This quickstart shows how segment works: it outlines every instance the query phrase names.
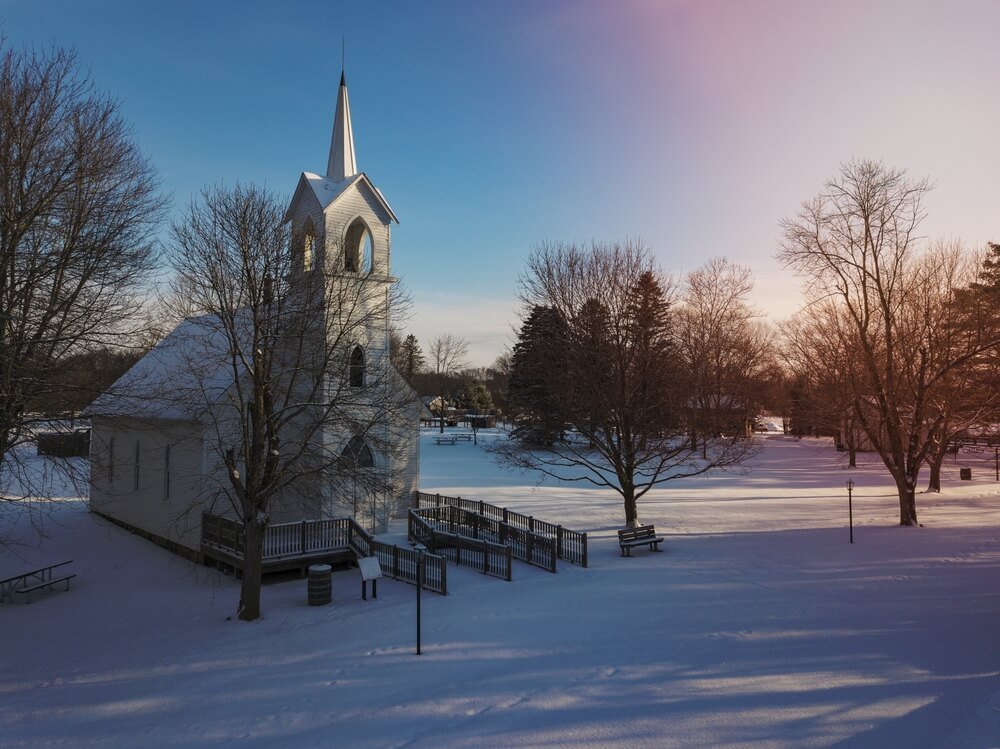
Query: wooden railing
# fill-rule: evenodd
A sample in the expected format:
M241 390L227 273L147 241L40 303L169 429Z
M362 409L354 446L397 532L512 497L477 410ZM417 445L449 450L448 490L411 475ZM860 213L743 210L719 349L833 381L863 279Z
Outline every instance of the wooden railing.
M383 575L415 585L417 578L417 553L411 548L399 547L376 540L351 518L331 519L269 525L265 530L263 562L305 557L328 551L350 550L357 556L377 556ZM244 557L243 523L203 512L202 517L202 546L222 550L238 560ZM447 595L446 558L435 554L425 554L423 566L423 585L426 589Z
M538 536L554 539L556 547L556 557L587 568L588 562L587 534L569 529L494 505L482 501L416 491L415 496L416 509L450 506L499 522L513 529L519 529ZM509 530L507 537L511 537Z
M421 542L430 549L459 565L470 567L484 574L512 581L512 547L483 539L476 539L437 528L433 522L417 514L417 510L410 510L408 521L408 535L412 540Z

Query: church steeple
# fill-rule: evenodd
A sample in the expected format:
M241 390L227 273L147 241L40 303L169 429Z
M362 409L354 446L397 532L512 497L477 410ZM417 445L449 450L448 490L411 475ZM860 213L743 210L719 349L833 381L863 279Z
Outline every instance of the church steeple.
M326 176L333 181L342 181L356 174L357 169L348 93L344 72L342 71L337 101L331 145Z

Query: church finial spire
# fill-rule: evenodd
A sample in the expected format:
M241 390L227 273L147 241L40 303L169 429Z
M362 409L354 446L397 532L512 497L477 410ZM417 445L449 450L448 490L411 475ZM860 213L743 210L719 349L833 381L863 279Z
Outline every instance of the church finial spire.
M326 176L335 181L341 181L356 174L357 170L356 160L348 94L345 75L343 67L338 94L330 151Z

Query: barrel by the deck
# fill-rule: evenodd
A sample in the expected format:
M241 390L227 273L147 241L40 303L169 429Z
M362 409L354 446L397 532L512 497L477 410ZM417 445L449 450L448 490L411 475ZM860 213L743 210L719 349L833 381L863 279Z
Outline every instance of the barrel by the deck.
M310 606L328 605L332 599L332 567L328 564L309 565L308 572L308 602Z

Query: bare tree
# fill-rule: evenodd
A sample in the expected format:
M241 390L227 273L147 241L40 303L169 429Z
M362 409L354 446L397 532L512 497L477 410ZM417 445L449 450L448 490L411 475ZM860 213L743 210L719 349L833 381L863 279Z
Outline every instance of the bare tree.
M930 186L926 180L912 181L905 173L878 162L862 161L846 164L820 195L805 204L796 218L783 221L784 236L778 258L805 277L808 290L815 300L825 299L836 305L837 334L844 349L855 353L856 361L843 373L849 383L854 417L895 481L900 502L900 525L917 525L915 490L919 473L945 428L948 413L937 404L946 396L947 384L957 371L996 344L976 337L944 340L940 283L934 279L941 267L920 257L918 228L924 216L922 201Z
M466 365L466 359L468 351L468 343L460 337L447 333L434 338L430 343L428 349L429 365L434 372L440 406L440 432L444 432L445 418L445 391L448 378L458 374Z
M96 91L90 80L80 72L75 54L58 48L44 52L7 50L0 57L0 472L16 497L37 493L40 489L19 467L19 456L38 423L71 388L89 386L67 376L63 363L90 351L129 346L135 335L139 291L153 267L153 233L164 208L153 169L137 147L114 102Z
M401 492L389 459L380 470L374 465L371 450L390 457L404 448L392 426L416 419L414 395L390 364L388 350L363 350L357 341L385 340L393 303L381 281L368 274L320 272L293 267L290 245L302 239L290 236L282 201L255 186L207 189L173 227L170 256L175 273L174 299L184 310L198 309L203 315L185 323L189 332L180 347L193 386L177 396L192 401L205 429L205 444L223 469L216 489L244 526L245 563L238 614L242 620L259 618L263 539L272 515L301 507L298 517L314 516L335 497L366 497L373 505ZM337 452L345 437L350 438L347 449Z
M764 380L774 364L771 330L762 322L747 300L754 285L750 268L734 264L723 258L715 258L687 276L677 327L678 352L685 365L684 369L691 389L689 422L691 427L692 448L696 448L699 435L703 438L746 431L758 413L763 398Z
M614 490L622 497L626 524L638 524L637 502L651 489L665 482L736 464L752 451L751 441L734 434L707 437L703 452L691 449L686 418L690 390L676 354L674 283L655 268L649 251L641 242L628 241L585 248L560 244L540 246L530 257L521 295L528 311L551 310L563 323L548 327L567 331L552 342L549 373L530 374L523 399L514 385L522 359L516 346L512 360L509 398L514 419L512 434L492 447L498 462L514 467L536 470L562 481L582 482ZM535 423L562 424L562 432L547 444L538 444L521 425ZM530 355L524 360L539 363L546 357ZM547 413L531 413L541 407Z
M854 349L847 346L848 342L841 333L843 323L839 318L840 308L829 300L815 303L783 324L782 358L793 374L799 391L796 419L807 421L818 434L835 434L837 445L847 450L850 466L856 466L859 431L854 414L850 374L859 367ZM799 435L803 424L798 424Z

